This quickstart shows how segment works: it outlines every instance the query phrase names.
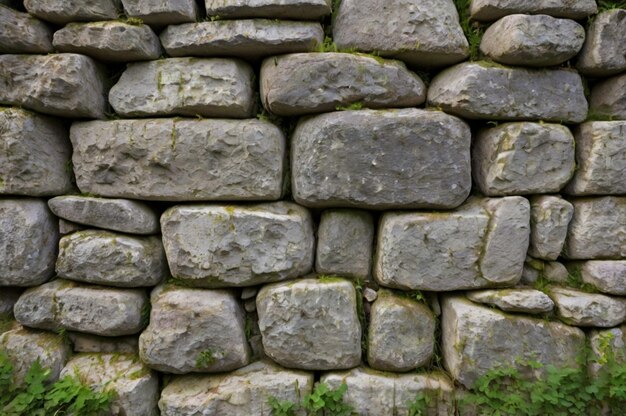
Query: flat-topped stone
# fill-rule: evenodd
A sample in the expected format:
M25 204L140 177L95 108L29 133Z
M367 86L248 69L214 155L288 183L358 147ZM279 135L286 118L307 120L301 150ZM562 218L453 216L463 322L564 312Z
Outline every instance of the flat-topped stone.
M43 22L32 16L27 13L23 13L8 7L0 5L0 53L49 53L53 51L52 40L52 30Z
M272 19L299 20L316 20L331 14L331 0L205 0L206 10L208 16L217 16L228 19L239 18L258 18L260 17Z
M626 43L622 40L626 38L626 9L616 8L598 14L589 24L585 43L579 55L577 66L578 70L584 75L594 77L604 77L617 74L626 70Z
M153 0L121 0L124 7L125 12L128 17L140 19L147 24L159 26L191 22L196 21L199 17L199 7L195 0L160 0L156 2Z
M530 199L531 205L531 225L530 244L528 254L536 258L546 260L556 260L562 251L567 233L568 227L574 212L574 208L572 204L558 196L541 195L543 196L534 196Z
M558 17L578 20L583 19L597 12L597 6L595 0L578 0L574 1L568 0L472 0L470 6L471 19L482 21L491 21L499 19L507 15L514 14L543 14Z
M612 327L623 323L626 319L626 299L593 293L588 293L577 290L566 288L554 287L550 289L549 293L556 306L557 315L562 321L571 325L585 327Z
M572 275L580 277L584 283L591 285L601 292L606 294L626 296L626 260L591 260L583 262L571 262L567 263L567 268Z
M554 303L548 295L538 290L521 288L519 289L510 289L488 290L471 291L466 293L467 298L476 303L480 303L494 306L506 312L516 312L534 314L550 313L554 307Z
M24 6L29 13L39 18L59 25L63 25L67 23L79 21L90 21L113 20L117 18L121 9L119 0L24 0Z
M593 87L591 91L590 108L590 113L612 120L626 120L626 74L622 74L607 79L600 82Z

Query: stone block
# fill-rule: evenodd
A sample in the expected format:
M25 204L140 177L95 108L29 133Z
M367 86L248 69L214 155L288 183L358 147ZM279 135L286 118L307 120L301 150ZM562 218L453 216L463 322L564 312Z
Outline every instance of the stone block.
M24 6L29 13L41 19L60 25L78 21L97 21L117 19L121 8L118 0L24 0Z
M483 290L467 292L466 295L468 299L474 302L494 306L506 312L512 312L534 314L550 313L554 308L554 303L548 295L538 290L532 289L521 288L517 289Z
M568 225L572 218L574 211L573 205L567 201L557 196L534 196L530 199L531 205L531 225L530 244L528 254L534 257L545 260L556 260L559 256L563 248L568 229Z
M616 326L622 323L626 320L626 299L593 293L589 293L577 290L566 288L554 287L550 289L549 293L556 306L556 312L559 319L570 325L584 327L599 327L606 328Z
M331 0L205 0L206 10L208 16L217 16L230 19L235 18L255 18L262 17L272 19L301 20L316 20L331 14Z
M583 75L593 77L604 77L618 74L626 69L626 42L622 42L626 35L626 9L617 8L599 13L590 23L587 29L586 41L579 55L577 63L577 68Z
M11 8L0 5L0 53L49 53L53 51L52 40L52 30L45 23L26 13L20 12Z
M590 113L601 117L605 117L612 120L626 120L626 74L611 77L598 83L591 89L590 109Z
M586 18L591 15L597 13L597 6L595 0L579 0L575 1L567 0L472 0L470 7L471 18L475 20L484 21L491 21L499 19L507 15L516 14L543 14L558 17L578 20Z
M137 18L150 25L160 26L191 22L196 21L199 17L199 7L195 0L121 0L125 11L126 15L132 18Z
M570 274L581 278L584 283L591 285L603 293L622 296L626 296L626 260L593 260L582 262L571 262L566 265Z

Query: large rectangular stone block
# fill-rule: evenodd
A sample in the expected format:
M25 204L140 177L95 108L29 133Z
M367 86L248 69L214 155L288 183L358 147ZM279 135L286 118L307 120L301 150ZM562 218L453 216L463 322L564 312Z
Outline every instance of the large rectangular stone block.
M588 24L586 39L584 46L578 56L577 65L578 70L584 75L592 77L603 77L618 74L626 69L626 43L622 41L626 36L626 25L623 23L626 18L626 9L617 7L600 13Z
M53 51L52 41L52 30L45 23L26 13L23 13L5 6L0 3L0 53L48 53Z
M543 14L572 19L583 19L597 12L597 6L595 0L578 0L574 1L568 0L471 0L470 11L472 18L476 20L487 21L497 20L507 15L516 14Z
M112 20L117 18L121 8L120 0L24 0L24 6L29 13L44 20L52 22L58 25L63 25L67 23L79 21L91 21Z
M230 19L235 18L251 18L262 17L274 19L299 20L316 20L331 13L331 0L205 0L207 15Z
M159 26L182 23L191 22L195 21L199 15L199 8L196 0L121 0L125 11L129 17L138 18L147 24Z

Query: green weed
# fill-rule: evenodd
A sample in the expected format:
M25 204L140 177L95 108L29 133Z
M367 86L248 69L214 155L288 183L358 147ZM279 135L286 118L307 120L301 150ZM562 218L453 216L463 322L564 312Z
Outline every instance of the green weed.
M603 12L608 10L619 9L626 9L626 1L622 0L622 1L601 0L597 0L598 8L598 13Z
M336 389L331 389L326 383L318 383L312 393L308 395L299 403L295 403L288 401L282 401L272 397L268 397L268 403L272 410L272 416L294 416L299 410L304 410L308 416L350 416L354 413L354 409L342 400L347 390L347 386L344 382Z
M195 364L196 368L204 368L208 367L214 363L215 363L216 359L216 357L214 351L210 349L205 349L198 354Z
M338 111L355 110L360 110L363 108L363 104L360 102L356 102L345 106L336 106L336 110Z
M271 416L295 416L297 409L297 405L291 401L285 400L279 400L274 397L268 397L268 403L272 411Z
M487 25L479 23L480 22L471 21L470 16L470 8L471 0L454 0L455 5L459 14L460 22L461 27L468 41L470 60L473 61L480 59L480 51L479 47L484 33L487 27Z

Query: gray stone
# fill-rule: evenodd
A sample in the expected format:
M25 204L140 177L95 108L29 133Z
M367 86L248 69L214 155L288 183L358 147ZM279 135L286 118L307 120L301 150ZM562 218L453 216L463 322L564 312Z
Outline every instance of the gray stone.
M250 360L250 352L244 329L244 313L234 293L226 290L212 290L196 289L165 285L154 290L151 296L152 308L149 325L139 337L139 350L142 361L158 371L177 374L193 372L222 372L235 370L248 364Z
M241 299L246 300L250 299L255 298L258 292L259 288L257 287L246 287L242 289L241 294Z
M566 265L571 274L575 276L580 276L583 282L591 285L601 292L614 295L626 296L626 260L594 260L583 262L571 262Z
M245 200L275 200L282 196L285 152L285 139L282 132L274 125L264 121L151 119L147 120L121 120L117 121L76 123L71 127L70 136L74 149L73 160L77 183L81 191L104 196L152 200L179 201L218 200L238 201Z
M87 227L81 224L74 223L60 218L59 221L59 233L61 236L73 233L74 232L83 230L87 228Z
M168 273L165 255L160 238L155 236L147 237L137 237L97 230L77 231L60 239L59 246L59 253L56 264L56 271L59 277L71 280L109 286L132 287L155 286L167 277Z
M472 171L475 183L483 194L490 196L523 195L541 193L558 192L571 179L575 169L575 159L574 138L567 127L557 124L546 124L526 122L505 123L498 126L481 130L474 141L472 151Z
M108 21L106 22L84 23L72 23L55 32L53 40L54 47L61 52L81 53L102 61L119 62L137 61L158 59L162 52L159 39L149 26L128 24L120 21Z
M235 18L253 18L262 17L274 19L299 20L316 20L331 14L331 0L205 0L207 15L230 19Z
M568 225L572 218L574 212L574 208L572 204L557 196L534 196L530 199L531 205L531 225L530 244L528 253L533 257L546 260L556 260L559 256L564 245L567 233Z
M76 21L91 21L112 20L117 18L120 10L119 0L24 0L24 6L29 13L42 19L60 25Z
M138 354L138 336L105 337L88 334L85 334L74 332L68 334L73 346L73 352L100 353L113 353L134 354Z
M52 31L46 24L26 13L20 12L11 8L0 5L0 53L48 53L53 51L52 41Z
M348 369L359 365L361 358L361 329L357 315L356 292L351 282L338 278L330 279L302 279L291 282L276 283L264 286L257 296L257 309L265 354L284 367L314 370Z
M279 21L259 19L248 20L221 20L169 26L160 35L162 44L169 56L231 56L254 60L267 56L299 52L313 52L317 45L323 44L324 34L321 24L316 22Z
M98 335L111 336L131 335L140 332L145 326L145 315L148 305L148 301L145 291L137 289L121 289L79 284L71 281L59 279L30 289L23 293L14 308L15 318L23 325L35 328L54 330L64 329Z
M59 217L76 223L133 234L157 234L159 230L159 219L155 211L142 202L122 199L109 199L69 195L49 199L48 205L53 213Z
M333 23L333 38L338 48L345 49L355 49L362 52L375 52L381 56L397 58L415 66L428 67L435 67L448 65L462 61L468 56L468 44L460 25L458 13L452 0L433 0L426 2L418 2L411 0L390 0L383 2L376 0L342 0Z
M378 292L372 288L366 287L363 290L363 297L366 301L371 303L375 301L378 297Z
M22 292L22 288L3 287L0 291L0 320L4 317L11 316L13 315L13 306L17 301Z
M272 363L265 361L258 361L248 366L227 374L211 375L188 375L175 377L164 387L159 404L162 416L210 416L215 415L226 416L259 415L270 414L271 409L267 401L270 396L280 401L286 401L296 403L312 392L314 380L312 373L284 369ZM297 411L298 416L304 416L304 411Z
M63 369L62 376L68 376L76 378L83 384L96 391L110 391L114 393L114 397L111 401L108 414L120 416L124 415L141 416L154 416L158 415L157 405L159 397L159 377L142 363L134 355L117 353L115 354L83 353L74 356Z
M54 119L16 108L0 108L0 164L2 168L0 172L0 194L39 196L57 195L73 190L71 171L68 167L70 163L72 153L67 130L61 123Z
M544 262L543 277L547 280L552 282L563 283L567 281L569 274L567 268L562 263L558 262Z
M569 226L568 233L562 255L568 259L584 260L603 259L617 259L626 258L626 197L599 197L597 198L583 198L570 200L574 207L574 214Z
M433 356L435 343L435 329L436 325L434 315L426 305L409 298L401 297L390 292L381 291L371 309L368 337L368 363L372 368L385 371L404 372L414 370L428 364Z
M20 106L40 112L56 116L78 118L103 118L107 107L105 96L105 82L102 69L90 58L79 54L13 55L0 55L0 103L9 105Z
M314 244L313 225L309 212L300 206L287 202L242 206L197 205L172 207L162 215L163 240L172 276L190 285L213 288L250 286L302 276L311 271L314 259Z
M484 62L471 62L457 65L441 72L432 80L428 93L428 103L452 114L471 119L510 120L533 120L540 119L546 121L570 123L578 123L586 119L588 108L581 77L577 72L567 69L538 70L506 67Z
M514 285L520 280L529 240L530 209L528 201L520 196L489 199L473 199L455 211L431 213L425 212L397 213L385 213L380 221L374 269L374 275L379 285L406 290L444 291L506 286Z
M338 275L365 279L370 276L372 259L374 232L374 222L371 214L366 211L352 210L327 210L322 213L317 233L318 237L315 269L317 273L331 275Z
M556 306L557 317L569 325L585 327L612 327L623 323L626 318L626 299L593 293L588 293L573 289L552 287L549 293Z
M589 25L587 31L586 40L578 59L577 66L578 70L583 74L587 76L598 77L604 77L617 74L626 70L626 42L622 41L626 38L626 9L615 8L611 10L605 11L597 15Z
M484 21L491 21L499 19L507 15L514 14L542 14L578 20L583 19L593 14L597 13L597 6L595 0L578 0L574 1L570 0L472 0L470 7L471 18L475 20Z
M442 347L445 366L453 378L467 388L472 388L477 379L496 367L517 367L524 377L540 377L545 374L546 366L552 365L558 368L578 368L578 359L584 351L585 335L582 330L557 322L516 315L510 315L494 309L478 305L460 296L450 296L443 299L442 334ZM526 360L537 361L545 366L541 369L536 369L527 375L528 367L520 368Z
M216 58L207 59L189 58L169 58L161 60L129 64L119 80L110 90L109 100L116 113L124 117L161 116L173 115L236 118L252 117L254 111L253 88L254 73L249 64L239 60Z
M607 370L611 370L607 364L611 365L615 364L622 365L626 362L626 326L619 327L603 330L598 330L592 329L589 333L589 342L591 349L590 353L589 372L594 377L598 377Z
M471 186L470 159L469 149L471 136L468 126L461 120L441 112L416 109L374 110L344 111L325 114L300 120L292 137L291 150L293 196L299 204L314 207L351 207L373 209L408 208L453 208L461 204L468 196Z
M595 85L591 90L590 107L590 113L601 117L605 117L612 120L626 120L626 74L622 74L605 80Z
M127 16L140 19L147 24L160 26L174 24L193 22L199 18L199 9L196 0L161 0L157 1L151 0L121 0Z
M566 188L566 192L572 195L602 195L611 194L618 195L626 193L626 121L596 121L580 124L575 131L577 168L573 179Z
M545 262L541 260L526 256L523 268L522 277L516 286L523 288L529 286L534 286L540 278L543 271L545 267Z
M45 201L37 199L0 199L0 286L18 286L22 287L35 286L43 283L53 276L59 238L57 220L48 209Z
M260 80L260 92L264 107L272 113L282 116L292 116L333 111L339 108L355 104L369 108L416 107L425 101L426 87L420 78L399 61L387 61L365 55L346 53L325 53L307 54L303 53L265 59L261 67Z
M520 289L485 290L466 292L467 298L476 303L481 303L495 306L506 312L516 312L534 314L550 313L554 307L554 303L549 296L539 290L531 289Z

